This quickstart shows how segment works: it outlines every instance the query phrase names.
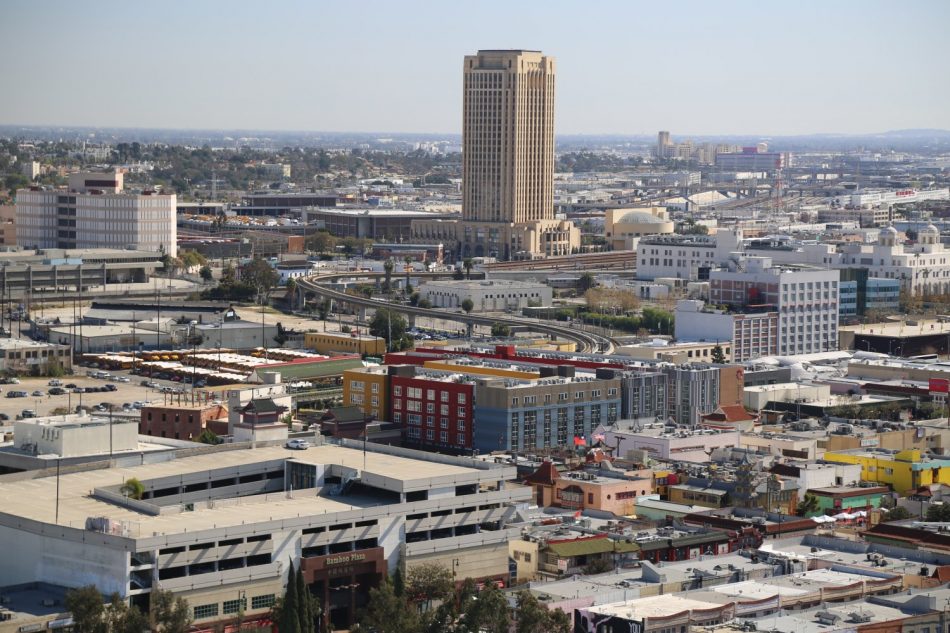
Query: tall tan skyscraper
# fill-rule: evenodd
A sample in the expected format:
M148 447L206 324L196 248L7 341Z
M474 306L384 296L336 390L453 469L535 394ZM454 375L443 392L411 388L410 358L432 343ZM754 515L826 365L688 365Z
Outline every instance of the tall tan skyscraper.
M554 59L536 51L512 50L485 50L464 58L463 116L463 219L487 222L526 222L553 218L554 132Z
M556 218L554 212L554 59L537 51L515 50L483 50L464 58L463 81L463 200L461 221L443 221L419 220L412 223L413 239L422 242L442 242L457 260L469 257L488 257L506 260L568 255L580 249L580 231L569 221Z

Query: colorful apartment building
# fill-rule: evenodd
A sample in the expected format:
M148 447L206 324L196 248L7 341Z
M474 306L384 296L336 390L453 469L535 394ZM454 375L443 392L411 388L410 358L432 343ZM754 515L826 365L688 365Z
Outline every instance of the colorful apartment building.
M366 416L370 416L376 420L390 421L389 394L389 367L383 366L371 366L351 369L343 371L343 406L358 406Z
M426 450L460 453L470 452L473 448L475 383L473 379L459 373L436 371L409 365L390 367L390 420L405 427L405 445Z
M928 486L935 483L950 484L950 459L944 459L923 455L920 450L910 449L895 453L879 450L867 450L826 452L824 456L825 461L861 465L861 479L888 486L900 495L905 495L916 490L922 486Z

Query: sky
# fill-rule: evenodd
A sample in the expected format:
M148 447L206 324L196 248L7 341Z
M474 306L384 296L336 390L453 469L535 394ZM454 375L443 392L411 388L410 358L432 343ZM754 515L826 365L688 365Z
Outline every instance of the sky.
M912 128L950 128L950 40L944 31L950 20L950 2L943 0L682 1L430 0L289 1L205 0L124 1L4 0L1 4L0 124L165 128L436 133L461 133L462 59L482 48L539 49L557 59L556 133L561 134L652 134L668 129L675 135L777 135L823 133L869 133Z

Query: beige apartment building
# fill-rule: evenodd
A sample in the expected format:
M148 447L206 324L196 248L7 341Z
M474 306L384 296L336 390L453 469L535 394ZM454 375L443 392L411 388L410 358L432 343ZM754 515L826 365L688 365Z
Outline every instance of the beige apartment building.
M174 257L177 252L176 195L159 194L150 191L124 192L122 172L84 172L71 175L68 188L60 189L33 187L17 190L16 203L17 240L21 247L43 249L48 248L81 249L99 248L134 249L157 252L162 250Z
M502 260L523 259L569 254L580 246L580 232L572 223L554 218L553 193L554 156L554 59L537 51L513 50L484 50L465 58L463 73L463 208L461 221L413 220L412 231L414 240L438 240L457 244L456 256L495 257Z

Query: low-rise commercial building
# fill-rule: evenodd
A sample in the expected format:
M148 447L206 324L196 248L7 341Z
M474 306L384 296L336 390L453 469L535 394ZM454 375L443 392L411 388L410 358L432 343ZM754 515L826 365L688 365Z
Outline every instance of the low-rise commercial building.
M380 356L386 352L386 343L384 338L356 332L346 333L320 332L305 332L304 337L304 344L306 348L322 354L337 352L376 356Z
M391 414L389 398L389 368L385 366L372 366L349 369L345 370L342 375L343 385L343 406L358 406L365 416L369 416L376 420L391 421Z
M37 373L44 376L53 368L59 370L70 371L72 367L72 349L70 345L53 342L49 343L27 339L3 338L0 342L0 371L22 374L28 374Z
M545 284L533 282L489 280L449 280L447 281L429 281L419 288L420 295L431 302L433 307L461 309L462 304L467 300L471 300L474 306L474 311L516 311L529 306L546 306L551 304L553 290Z
M139 434L195 441L206 429L218 435L228 434L228 410L221 405L207 404L169 404L142 406L139 424Z

